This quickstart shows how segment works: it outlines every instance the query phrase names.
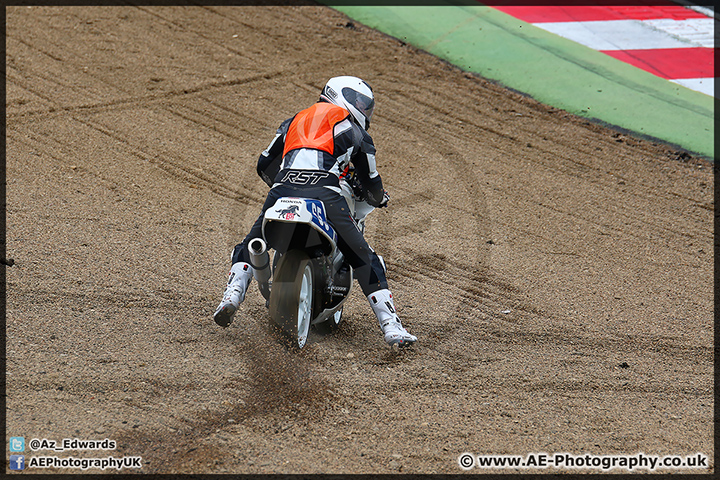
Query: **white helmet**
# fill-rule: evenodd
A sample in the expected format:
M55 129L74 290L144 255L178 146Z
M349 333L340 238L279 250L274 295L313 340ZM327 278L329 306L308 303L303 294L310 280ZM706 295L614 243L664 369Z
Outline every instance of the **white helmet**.
M330 79L325 86L320 96L320 100L324 100L349 110L360 126L367 130L369 126L374 107L374 99L371 87L364 81L359 78L351 76L338 76Z

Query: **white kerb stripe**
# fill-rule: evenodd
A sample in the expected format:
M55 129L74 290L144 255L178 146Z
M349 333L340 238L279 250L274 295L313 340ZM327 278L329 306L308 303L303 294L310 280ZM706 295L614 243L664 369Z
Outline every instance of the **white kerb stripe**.
M697 47L714 48L714 34L715 20L711 18L696 18L683 20L663 19L644 20L643 23L652 27L689 42L689 47Z
M675 83L705 94L710 96L714 96L714 82L715 78L709 78L681 79L669 80Z
M703 46L707 42L706 33L701 34L697 41L679 38L680 31L684 29L692 29L697 32L703 32L707 27L707 21L710 22L710 36L713 32L713 19L693 19L698 21L694 23L690 20L676 21L657 21L621 20L577 22L545 22L532 25L596 50L625 50L675 48L689 48Z

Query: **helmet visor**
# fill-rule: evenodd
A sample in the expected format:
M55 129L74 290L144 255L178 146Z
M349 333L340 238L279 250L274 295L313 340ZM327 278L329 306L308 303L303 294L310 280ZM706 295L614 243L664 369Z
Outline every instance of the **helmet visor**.
M348 87L342 88L342 93L345 99L366 117L368 124L371 119L374 107L374 99Z

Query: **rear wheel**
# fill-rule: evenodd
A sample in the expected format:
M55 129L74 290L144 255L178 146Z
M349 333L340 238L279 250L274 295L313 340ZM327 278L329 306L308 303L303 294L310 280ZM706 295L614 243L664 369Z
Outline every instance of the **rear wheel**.
M279 259L274 275L269 302L269 311L272 323L278 326L293 347L303 348L306 344L312 318L313 294L313 270L311 260L303 251L289 251Z

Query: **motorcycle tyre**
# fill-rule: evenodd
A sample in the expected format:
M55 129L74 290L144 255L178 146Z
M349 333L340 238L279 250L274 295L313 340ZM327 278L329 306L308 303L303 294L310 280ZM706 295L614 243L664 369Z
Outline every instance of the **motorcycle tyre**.
M292 349L302 349L306 344L312 319L314 273L313 267L310 259L306 253L296 250L290 250L279 259L274 275L269 302L269 310L271 323L278 327Z

